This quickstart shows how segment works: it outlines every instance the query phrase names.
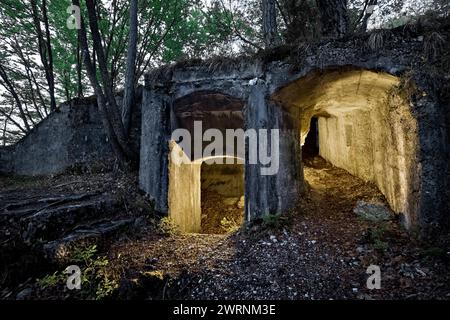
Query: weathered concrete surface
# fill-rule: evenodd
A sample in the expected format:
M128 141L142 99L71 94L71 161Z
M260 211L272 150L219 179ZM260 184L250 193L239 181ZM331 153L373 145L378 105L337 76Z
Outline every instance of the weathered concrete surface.
M448 105L448 73L432 61L424 62L424 35L428 30L402 28L395 30L382 32L383 48L374 48L370 44L371 35L278 49L257 57L204 61L185 62L162 68L147 76L145 91L158 95L158 91L163 90L169 111L163 120L171 123L171 132L176 126L176 116L172 106L175 102L200 91L226 95L244 101L244 128L280 129L280 170L275 176L263 176L259 174L260 165L245 165L245 183L246 219L252 219L266 213L283 212L293 206L303 188L303 177L300 146L301 132L306 135L311 114L322 116L321 127L333 127L333 120L337 125L324 139L329 139L328 146L335 143L348 151L335 156L333 160L354 174L370 180L375 180L395 211L404 215L405 225L411 229L419 229L425 234L437 228L446 228L450 221L448 203L450 196L450 182L445 177L450 176L449 150L450 132ZM396 86L400 78L408 78L414 89L404 87L401 94L391 97L391 103L405 93L407 102L381 106L379 93ZM351 74L363 75L361 79L350 77L359 87L338 86L328 92L328 99L322 99L328 88L322 81L330 71L340 73L343 78ZM149 179L148 169L153 158L143 154L141 160L141 187L152 195L154 184L168 185L170 181ZM316 90L315 100L295 105L296 100L306 102L310 89ZM168 192L156 193L156 202L168 199ZM334 132L342 138L347 133L352 138L331 142ZM290 94L280 97L280 92L289 87ZM370 135L366 131L369 124L375 129ZM159 154L164 159L168 156L168 152ZM147 116L142 123L153 121ZM354 147L349 149L347 144L353 142ZM342 98L333 102L334 95ZM334 109L334 120L329 118ZM317 114L317 109L321 109L323 114ZM144 109L151 105L144 102ZM373 78L384 81L373 82ZM309 109L315 112L301 112Z
M59 109L40 123L26 136L15 145L0 149L0 172L12 174L33 176L55 174L60 173L70 167L77 167L90 169L103 166L110 167L110 161L113 156L112 151L103 127L97 108L95 98L88 98L84 99L76 99L61 105ZM138 100L132 120L131 139L136 148L139 144L140 136L140 98L138 94ZM119 95L117 99L120 105L121 99Z
M244 195L244 166L241 164L211 164L203 163L201 170L201 188L203 193L204 191L217 193L226 197L239 198Z
M170 105L169 107L170 99L164 92L164 90L158 91L144 90L143 94L142 111L142 132L141 139L139 181L140 187L148 193L154 201L156 211L167 213L168 207L168 190L169 147L168 142L170 138Z
M295 207L299 195L303 188L302 169L300 147L298 140L299 125L297 119L293 119L291 114L269 100L268 87L265 82L260 80L251 89L245 113L246 129L268 130L268 137L274 129L278 131L278 148L270 142L268 149L268 154L278 151L278 171L265 175L261 170L267 167L261 164L251 164L249 160L249 153L246 154L245 178L246 188L246 216L248 220L268 214L282 213Z
M184 232L200 233L201 229L201 163L183 164L178 165L171 163L170 167L169 184L169 216L178 227Z
M417 162L417 147L419 143L418 129L416 120L412 115L408 104L396 95L380 94L379 104L371 108L365 109L357 109L351 112L337 113L331 117L319 117L319 134L320 154L332 163L367 181L375 182L385 196L394 211L401 214L407 229L418 224L416 213L418 209L420 198L416 191L420 189L418 177L421 169Z
M0 147L0 173L8 173L13 172L13 162L14 150L14 146L8 146L4 147Z
M52 114L45 120L40 123L25 137L14 146L14 151L11 157L13 160L8 171L20 175L43 175L59 173L73 165L104 160L111 151L105 135L97 112L90 101L85 101L81 104L74 105L68 104L62 105L58 111Z
M169 161L169 144L173 130L188 126L196 118L209 123L205 128L218 126L249 129L279 130L279 170L273 175L265 176L260 173L265 166L258 164L245 164L245 200L246 220L257 218L265 214L283 212L293 208L303 189L303 173L300 146L312 115L321 117L319 124L322 135L322 155L356 175L376 182L396 212L403 215L406 226L429 234L439 229L449 230L450 222L450 178L450 96L448 62L428 58L426 48L431 45L424 40L434 29L407 27L375 34L384 45L374 49L372 34L332 41L328 40L275 49L256 56L232 59L183 62L161 68L147 75L142 104L142 137L136 125L133 142L142 138L139 179L141 188L153 198L156 210L168 214L173 211L183 220L190 214L181 203L173 205L170 199L186 199L186 203L197 204L197 191L178 190L190 180L198 191L198 173L186 174L205 159L189 159L194 162L185 168L171 168ZM96 110L92 101L73 105L65 104L15 146L0 150L0 171L25 175L55 174L77 164L92 164L109 158L111 153ZM396 86L398 91L382 103L380 97ZM450 35L449 26L445 24L440 31L446 38ZM449 50L447 41L443 53ZM213 109L205 111L208 104Z

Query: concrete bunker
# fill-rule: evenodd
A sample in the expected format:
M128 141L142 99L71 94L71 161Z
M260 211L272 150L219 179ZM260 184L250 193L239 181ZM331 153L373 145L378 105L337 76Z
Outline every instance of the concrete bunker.
M268 213L286 213L297 209L296 202L304 189L304 178L301 146L306 140L312 118L317 118L320 155L333 164L364 180L374 182L386 198L392 209L402 217L405 227L425 237L448 231L449 221L448 209L449 189L449 144L448 97L443 74L438 75L417 53L421 46L416 37L405 38L403 32L394 35L384 49L376 53L370 50L361 50L361 43L350 39L343 42L326 42L302 48L300 56L293 59L292 52L289 57L259 60L255 58L195 61L167 66L147 74L143 93L141 146L139 176L140 187L154 200L156 211L164 215L169 213L169 141L175 125L174 103L182 99L193 99L198 92L221 93L228 97L234 97L243 103L244 130L279 130L279 169L274 175L262 175L263 164L249 164L245 158L245 220L249 221L260 218Z
M230 154L229 149L215 150L212 156L207 158L193 152L186 154L179 145L180 141L170 140L169 150L179 152L184 159L182 163L175 163L169 156L169 175L168 208L169 216L184 232L207 233L223 233L233 226L239 226L244 221L244 167L243 160L238 157L236 147ZM190 133L192 149L198 141L199 129L202 136L209 130L218 130L225 136L226 129L242 129L244 125L242 108L244 104L242 100L216 92L202 91L192 93L173 102L172 109L172 129L185 129ZM202 151L215 139L211 137L210 142L202 140ZM202 127L196 127L200 123Z
M366 181L374 182L385 196L392 209L403 216L406 227L416 224L418 205L419 176L420 168L416 162L419 142L417 122L411 112L409 104L399 86L401 79L386 73L345 67L343 68L314 71L280 89L272 98L293 113L298 113L300 118L300 139L304 151L314 152L313 144L318 143L318 154L331 163ZM307 134L316 135L313 140Z

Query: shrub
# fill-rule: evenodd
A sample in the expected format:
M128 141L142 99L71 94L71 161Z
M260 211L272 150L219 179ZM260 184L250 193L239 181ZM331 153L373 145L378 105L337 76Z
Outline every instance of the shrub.
M45 289L57 286L59 284L63 283L66 278L64 274L57 271L55 273L48 275L44 276L43 278L39 279L36 280L37 285L43 289Z
M387 231L387 227L384 223L370 229L369 230L369 241L374 249L380 251L386 251L388 248L388 244L387 242L383 240Z
M286 221L286 217L285 217L280 214L273 214L267 213L269 214L266 214L262 217L264 226L271 229L276 229L282 226Z
M117 282L113 278L108 270L109 260L103 256L97 256L97 248L95 244L90 246L83 246L75 247L71 254L70 261L79 266L81 270L81 292L82 296L89 299L93 298L98 300L106 298L112 295L118 286ZM64 285L68 275L63 271L63 272L56 271L54 274L48 275L41 279L37 279L36 284L43 289L48 289L55 288L60 285Z
M163 233L167 235L172 236L179 234L179 229L175 222L169 217L165 217L161 219L159 223L159 228Z

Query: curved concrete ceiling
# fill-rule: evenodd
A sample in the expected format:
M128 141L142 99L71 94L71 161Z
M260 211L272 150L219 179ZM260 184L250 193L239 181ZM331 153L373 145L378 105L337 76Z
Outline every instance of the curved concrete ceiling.
M376 72L368 70L349 69L341 70L329 70L312 72L312 73L295 81L281 89L272 96L272 99L280 104L290 112L299 117L301 122L302 140L302 145L309 131L310 119L314 116L338 116L344 113L363 109L369 110L384 102L390 89L399 84L399 78L386 73Z
M202 121L203 131L212 128L222 130L243 128L244 124L242 109L245 102L237 98L215 92L203 91L199 91L174 101L173 109L178 122L178 127L189 129L192 133L194 121Z

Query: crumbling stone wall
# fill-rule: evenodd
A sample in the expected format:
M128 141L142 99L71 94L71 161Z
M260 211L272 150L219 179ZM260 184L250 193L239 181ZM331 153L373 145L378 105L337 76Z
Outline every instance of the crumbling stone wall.
M15 145L10 155L12 162L5 172L21 175L43 175L60 173L69 167L78 164L84 164L102 161L111 156L111 150L108 143L97 111L93 101L86 100L81 103L67 103L62 105L57 112L53 113L45 120L39 124L26 136Z
M8 173L13 172L13 164L14 146L6 146L4 147L0 147L0 173Z
M8 174L27 175L31 176L57 174L71 167L79 167L79 169L95 169L100 166L110 167L110 160L114 157L97 109L95 97L82 99L76 99L61 105L59 109L32 129L32 131L15 145L0 149L0 172ZM138 93L138 99L132 121L131 136L131 141L138 149L140 138L140 97ZM116 99L121 103L121 96Z

